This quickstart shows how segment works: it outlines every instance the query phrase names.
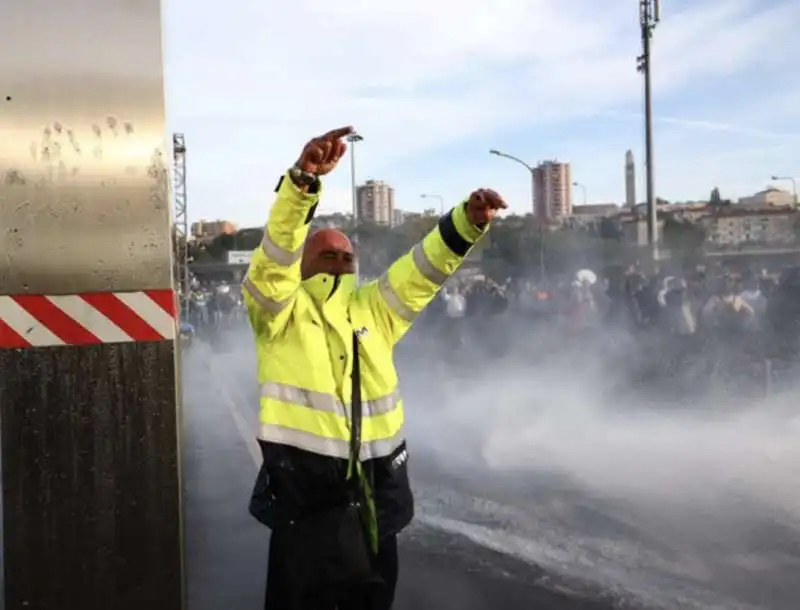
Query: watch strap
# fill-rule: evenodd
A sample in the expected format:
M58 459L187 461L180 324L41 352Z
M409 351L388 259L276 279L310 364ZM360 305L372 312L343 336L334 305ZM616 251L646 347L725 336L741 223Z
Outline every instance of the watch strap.
M292 167L289 171L290 178L297 186L306 187L310 187L317 183L318 179L317 175L310 172L307 172L298 167Z

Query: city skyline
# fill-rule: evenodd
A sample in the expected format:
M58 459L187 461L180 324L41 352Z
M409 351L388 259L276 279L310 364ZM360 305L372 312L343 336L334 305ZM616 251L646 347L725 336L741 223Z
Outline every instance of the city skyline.
M775 187L768 187L729 201L735 206L746 207L792 206L794 201L794 191ZM232 233L238 230L246 230L260 227L264 222L248 225L243 225L234 219L214 218L210 217L194 220L191 224L190 234L194 237L203 237L203 233L198 230L205 226L208 234ZM438 214L439 210L434 207L425 206L421 208L411 210L396 206L394 202L394 188L383 181L370 179L361 185L357 185L357 190L372 182L392 189L391 219L387 221L381 220L378 224L400 225L409 215L428 213ZM585 215L592 207L605 212L611 206L615 206L618 212L622 213L634 207L647 205L641 198L631 207L627 198L623 201L605 202L594 202L585 206L574 202L574 190L571 190L570 198L573 203L568 206L573 215ZM666 201L673 210L686 206L706 205L710 203L709 196L714 187L710 187L706 197L676 201ZM316 214L315 218L321 218L335 216L347 218L352 217L352 208L341 210L324 210ZM524 216L532 213L529 202L529 209L510 210L511 215ZM360 215L360 221L375 222L371 213ZM231 230L221 230L215 225L228 225ZM359 210L362 210L362 204L359 197ZM559 216L556 220L565 218L565 216Z
M530 207L531 180L523 168L487 154L494 147L533 164L548 157L570 160L573 179L585 186L588 203L626 200L619 159L626 149L635 154L637 193L645 193L641 80L634 67L640 44L636 3L540 0L534 3L509 0L500 4L408 1L398 8L391 2L367 6L350 0L321 6L308 0L273 8L250 3L220 15L216 5L199 0L190 9L179 4L166 5L166 81L169 130L186 134L189 219L227 215L244 226L264 223L275 183L309 137L333 127L351 123L364 137L356 153L356 181L378 176L397 188L397 206L416 212L428 206L417 194L436 193L452 206L480 187L495 188L510 202L512 212L525 213ZM800 20L800 6L788 0L765 3L752 0L675 0L666 7L653 43L655 193L666 200L702 200L714 185L731 200L752 194L771 183L770 176L800 175L800 86L787 76L800 70L800 58L793 50L793 24ZM349 158L326 182L319 214L351 209ZM279 23L303 21L322 42L285 54L297 45ZM310 69L314 75L285 92L278 83ZM452 29L453 13L460 16L458 35ZM319 91L325 91L325 104L319 106ZM337 47L336 60L324 49ZM214 21L213 32L202 25Z

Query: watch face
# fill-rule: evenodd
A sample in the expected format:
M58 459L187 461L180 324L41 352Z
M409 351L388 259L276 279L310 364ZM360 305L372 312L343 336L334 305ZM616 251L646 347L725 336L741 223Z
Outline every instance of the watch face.
M307 173L298 168L292 168L289 172L290 176L295 183L299 185L308 185Z
M297 170L297 176L298 182L303 184L309 186L315 183L317 178L314 174L300 170Z

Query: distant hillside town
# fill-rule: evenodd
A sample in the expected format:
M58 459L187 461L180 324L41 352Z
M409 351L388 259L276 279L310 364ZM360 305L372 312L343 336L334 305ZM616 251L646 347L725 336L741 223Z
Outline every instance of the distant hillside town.
M730 251L759 248L792 248L798 245L799 224L796 186L793 180L794 193L771 186L735 201L724 198L718 187L711 188L707 200L672 202L657 198L659 243L669 242L669 234L690 232L706 251ZM635 166L632 151L625 153L624 175L625 201L620 203L586 204L586 186L573 180L570 164L553 160L543 161L530 168L533 178L531 212L523 215L510 215L500 222L530 227L531 231L554 233L566 230L609 236L629 246L645 246L647 242L646 204L637 200ZM420 212L409 212L396 207L395 189L382 180L368 180L355 188L358 225L393 228L416 222L420 219L437 217L445 211L445 199L432 193L417 196L436 204ZM253 230L240 230L234 222L226 220L192 222L189 240L197 246L207 245L223 235L233 236ZM337 227L350 231L354 225L352 213L335 213L316 217L313 223L317 226ZM575 192L582 194L581 203L575 203Z

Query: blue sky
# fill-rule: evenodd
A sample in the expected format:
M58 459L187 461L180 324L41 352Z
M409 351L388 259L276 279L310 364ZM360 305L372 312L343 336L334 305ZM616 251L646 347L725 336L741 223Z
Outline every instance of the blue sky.
M530 182L523 167L487 154L493 147L530 161L552 158L571 162L574 179L585 185L589 203L624 200L623 154L630 147L636 156L640 199L643 195L643 156L642 84L634 62L640 51L637 0L310 0L283 2L232 0L228 6L212 0L172 0L165 3L165 60L169 130L185 132L188 152L189 219L227 218L249 227L264 223L277 176L294 161L305 140L330 128L351 124L366 138L356 150L358 178L385 179L395 187L397 207L418 211L430 205L418 195L435 192L454 204L475 188L492 187L504 195L515 212L529 212ZM656 192L668 200L701 199L718 185L724 197L739 197L762 189L773 174L800 176L800 0L662 0L662 20L653 39ZM326 183L322 210L347 211L350 205L348 160Z

